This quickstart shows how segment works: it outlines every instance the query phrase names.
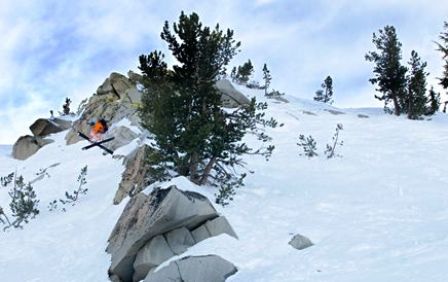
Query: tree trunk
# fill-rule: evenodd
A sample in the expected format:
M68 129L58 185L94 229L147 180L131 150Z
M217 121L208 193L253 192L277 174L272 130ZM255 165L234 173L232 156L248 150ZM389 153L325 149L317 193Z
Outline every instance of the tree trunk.
M400 114L400 107L398 101L398 99L396 95L395 94L393 98L394 106L395 115L399 116Z
M198 155L195 151L191 154L189 168L190 179L193 183L198 184L197 168L198 166Z
M213 157L209 162L205 168L203 173L199 182L199 185L203 185L206 182L211 170L213 167L217 159L216 157Z

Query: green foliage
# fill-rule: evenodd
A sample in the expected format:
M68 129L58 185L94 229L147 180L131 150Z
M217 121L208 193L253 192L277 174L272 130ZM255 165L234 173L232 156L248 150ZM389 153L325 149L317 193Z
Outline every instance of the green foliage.
M436 113L439 109L441 104L440 99L440 93L437 93L435 92L433 87L432 86L429 92L429 104L427 108L427 112L426 115L432 115Z
M0 186L5 187L7 186L13 181L15 173L13 172L12 172L6 176L2 177L0 177Z
M67 97L65 101L65 104L63 106L63 110L62 114L65 115L69 115L71 114L70 109L71 99Z
M254 67L249 59L247 62L237 68L234 67L232 70L231 77L233 81L241 84L245 84L248 82L254 71Z
M421 62L421 60L417 53L413 50L411 53L411 58L408 63L410 67L409 70L410 72L407 77L408 89L406 99L406 107L403 111L407 110L406 111L409 119L419 119L423 115L427 113L427 109L426 105L428 101L426 94L426 77L430 74L425 71L427 64L426 62Z
M283 96L286 94L277 90L273 89L273 90L267 93L266 96L270 98Z
M385 109L387 109L389 103L392 101L394 106L394 114L399 115L403 111L400 106L404 104L405 96L406 76L407 68L400 63L401 57L401 47L402 45L398 40L394 26L385 26L383 30L380 29L378 35L374 33L372 41L378 51L371 51L366 54L365 59L376 64L373 71L374 77L369 80L372 84L377 85L376 90L382 93L382 96L375 95L376 98L385 102Z
M339 141L339 134L342 129L343 131L343 125L339 123L340 124L337 124L335 133L332 139L332 144L328 144L326 145L326 149L324 153L327 157L328 159L336 157L340 157L342 156L337 154L336 155L335 150L337 146L341 146L343 145L343 141Z
M23 228L22 223L28 223L30 219L32 219L39 213L38 206L39 200L36 199L36 194L31 184L25 184L22 176L15 179L13 189L9 193L11 199L11 203L9 204L12 215L14 217L14 221L10 223L11 224L4 229L11 227L18 228Z
M168 70L162 52L154 51L147 55L140 56L140 69L143 75L143 89L142 104L139 110L142 126L152 133L155 152L148 154L147 163L156 174L152 181L162 181L177 175L187 176L193 182L200 185L207 183L218 186L237 185L242 174L235 171L234 166L243 165L241 155L250 153L263 155L267 157L272 153L271 147L267 146L255 151L240 140L250 131L265 143L271 140L260 127L273 127L277 125L274 120L265 120L262 111L266 108L266 104L257 104L254 98L249 104L233 110L226 110L221 107L221 95L214 86L219 76L225 74L225 68L233 56L237 53L240 43L233 40L233 31L223 32L218 25L213 29L203 26L197 14L186 15L182 12L178 23L173 24L174 34L166 21L160 38L167 42L170 50L178 63Z
M332 98L333 96L333 81L331 77L332 76L327 76L323 83L321 84L322 90L320 90L316 91L316 95L314 98L315 101L323 102L325 103L332 104L333 102Z
M264 86L265 93L266 97L268 93L268 89L270 85L272 78L272 77L269 70L268 69L266 63L265 63L262 70L263 72L263 74Z
M312 136L305 137L303 134L299 135L299 143L297 143L298 146L302 148L305 154L308 158L311 158L318 155L316 152L316 142Z
M439 38L442 42L436 42L438 49L442 54L442 57L444 61L444 70L443 74L441 78L439 78L440 82L440 84L444 89L448 89L448 22L444 22L444 28L445 30L440 33Z

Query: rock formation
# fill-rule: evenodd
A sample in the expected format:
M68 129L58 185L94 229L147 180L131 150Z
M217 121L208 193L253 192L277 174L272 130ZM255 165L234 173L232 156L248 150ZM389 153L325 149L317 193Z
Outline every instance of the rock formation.
M130 199L111 234L106 251L111 255L111 266L108 272L113 280L126 282L137 281L152 276L151 271L172 256L182 254L191 246L209 237L225 233L236 238L236 234L226 219L218 215L213 206L207 198L195 192L181 191L174 186L164 189L156 189L149 195L139 193ZM201 281L211 281L209 280L197 280Z

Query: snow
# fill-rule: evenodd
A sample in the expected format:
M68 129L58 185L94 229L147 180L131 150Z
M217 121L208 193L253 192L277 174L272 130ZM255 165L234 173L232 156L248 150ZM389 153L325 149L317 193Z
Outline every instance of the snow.
M229 221L238 235L239 240L223 235L200 242L180 256L216 254L234 263L239 271L226 281L403 281L448 281L448 176L446 172L446 148L448 144L448 118L441 113L430 120L412 121L383 113L381 109L340 109L312 101L286 96L290 103L280 103L270 99L268 113L285 126L266 131L273 137L276 148L269 163L259 156L249 156L245 158L249 168L256 173L247 176L245 187L239 188L234 201L226 208L216 207ZM29 181L35 178L38 170L59 163L46 171L51 175L33 184L39 199L41 213L21 230L0 231L0 281L106 281L110 257L104 252L108 237L127 200L117 207L111 204L124 168L121 160L102 155L102 150L81 151L84 141L66 147L64 140L65 132L51 136L56 140L25 161L14 160L4 154L0 154L0 177L15 170ZM50 212L46 207L51 200L63 198L65 191L74 191L81 167L88 165L87 186L89 190L74 207L68 206L66 212ZM300 155L301 149L296 145L299 134L312 135L317 143L319 157L310 159ZM339 135L345 145L336 149L342 158L327 159L323 153L326 144L330 143L338 122L345 126ZM213 200L216 189L209 187L197 187L181 176L163 186L175 184L182 189L198 191ZM316 245L301 251L292 248L288 243L297 232L307 237ZM247 89L237 86L239 90L262 101L262 91ZM7 208L8 202L7 189L0 187L0 206ZM140 143L136 141L122 148L121 155L129 152ZM255 138L249 135L246 140L255 146ZM336 115L327 110L333 110L345 113ZM368 115L359 119L358 114Z
M1 144L0 147L0 157L7 157L11 155L12 149L12 145L7 145Z

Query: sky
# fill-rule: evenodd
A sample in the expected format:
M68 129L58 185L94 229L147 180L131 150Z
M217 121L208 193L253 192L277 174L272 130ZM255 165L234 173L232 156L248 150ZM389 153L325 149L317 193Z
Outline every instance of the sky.
M169 57L166 46L160 38L161 29L166 20L172 23L178 19L181 11L198 13L204 25L213 27L218 22L222 28L234 29L234 37L242 43L241 52L230 62L230 67L239 65L250 59L255 67L254 79L261 81L261 67L266 63L273 77L271 87L292 96L310 99L328 74L333 78L335 107L362 107L383 106L374 97L376 88L367 81L372 75L373 64L364 60L365 53L374 50L372 34L387 25L395 25L399 39L403 45L403 64L408 61L412 50L416 50L424 61L428 61L428 84L441 91L437 84L437 79L442 73L443 62L434 42L443 29L443 22L448 20L448 0L393 0L323 1L288 0L166 1L138 0L119 1L115 0L80 0L76 1L58 0L31 1L25 0L0 0L0 144L12 144L22 135L31 134L28 127L39 117L49 117L49 110L61 111L65 98L70 97L72 101L72 109L76 110L79 102L93 94L112 71L126 74L130 69L138 73L138 55L151 53L155 49L163 51Z

